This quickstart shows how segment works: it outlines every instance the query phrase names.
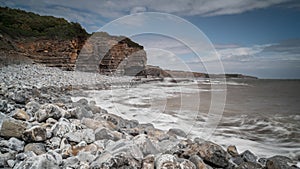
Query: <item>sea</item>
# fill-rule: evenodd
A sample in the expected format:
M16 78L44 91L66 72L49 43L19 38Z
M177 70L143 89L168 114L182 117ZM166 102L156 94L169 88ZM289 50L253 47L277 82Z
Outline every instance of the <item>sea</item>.
M137 120L141 123L152 123L155 127L166 131L172 128L180 129L186 132L188 138L193 139L198 138L202 140L209 140L225 147L231 145L235 145L240 153L248 149L258 156L267 158L276 155L282 155L287 156L297 161L300 161L300 80L281 80L259 79L201 79L179 79L176 84L174 79L167 79L134 85L117 85L107 90L86 90L84 96L73 96L74 101L84 98L96 101L97 105L105 109L109 112L120 116L124 118Z

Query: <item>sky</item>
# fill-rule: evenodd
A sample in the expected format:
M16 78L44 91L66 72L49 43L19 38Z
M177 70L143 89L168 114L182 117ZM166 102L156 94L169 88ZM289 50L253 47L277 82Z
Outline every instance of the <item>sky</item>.
M157 65L167 69L180 69L214 73L239 73L265 78L300 79L300 0L180 0L84 0L0 0L0 6L7 6L46 15L61 17L73 22L78 22L89 32L95 32L101 29L113 34L122 34L128 36L145 47L149 64ZM152 13L141 15L141 12L160 12ZM133 34L134 30L141 34Z

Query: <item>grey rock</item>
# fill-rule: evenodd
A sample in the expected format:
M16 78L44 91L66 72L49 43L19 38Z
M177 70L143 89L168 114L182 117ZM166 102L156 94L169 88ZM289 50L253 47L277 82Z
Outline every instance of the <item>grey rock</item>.
M72 117L76 118L82 120L80 119L87 118L93 118L93 114L92 111L88 111L85 107L76 107L74 108L73 108L69 110Z
M169 140L164 140L160 142L157 143L159 152L165 153L169 153L168 152L173 154L173 150L174 152L177 148L175 147L177 146L179 141L177 140L171 140L167 139Z
M3 154L0 152L0 167L8 167L7 161L9 160L13 160L15 157L16 156L12 153L8 152Z
M30 117L24 110L20 109L16 109L14 112L13 110L12 117L18 120L22 120L27 121L31 118Z
M192 155L189 159L189 161L190 161L195 165L196 169L207 169L206 165L200 157L196 155Z
M30 143L26 145L24 149L24 152L28 152L31 151L35 153L37 155L45 154L46 153L45 144L41 143Z
M66 167L72 168L76 168L76 169L80 167L80 163L79 165L80 162L77 157L70 157L68 158L63 160L63 168L68 168Z
M25 130L27 125L24 122L10 118L6 118L2 121L2 125L0 129L0 136L7 137L11 137L22 138L23 133Z
M28 96L27 97L24 91L16 91L18 92L13 92L9 94L9 98L16 102L16 103L21 104L25 104L26 100L27 102Z
M69 141L76 142L78 143L82 141L86 141L87 143L91 143L95 141L95 135L93 130L91 129L81 129L83 130L79 130L74 132L70 132L65 135L65 136Z
M216 144L211 142L206 141L200 144L199 143L198 151L199 155L205 162L210 164L213 167L227 167L229 163L229 154L220 146Z
M27 142L34 142L45 141L47 138L47 133L46 128L39 126L34 126L29 129L25 131L24 130L23 136L23 140Z
M93 161L95 160L93 159L97 158L92 154L89 152L79 152L77 156L78 160L81 162L85 162L89 163Z
M57 120L62 117L66 115L64 114L68 114L69 113L65 110L61 108L56 105L52 104L44 104L46 105L42 105L40 108L35 114L36 119L40 122L44 122L45 121L49 118L52 118Z
M179 167L180 165L180 169L197 169L195 165L195 164L188 160L184 159L180 164Z
M149 155L148 155L145 157L144 158L142 161L142 169L154 169L155 167L155 156L151 154Z
M60 120L51 127L51 130L53 135L58 137L62 137L67 133L71 132L75 132L76 131L76 127L74 126L66 119L61 118Z
M109 130L106 128L101 128L103 127L96 129L95 132L95 139L97 140L101 140L106 139L116 141L121 139L121 133L119 133L119 138L117 134L118 133Z
M3 149L5 148L8 149L15 151L20 152L24 150L24 143L25 145L24 141L22 141L16 138L13 137L11 138L7 141L8 140L1 140L0 143L0 148Z
M46 153L48 154L43 154L41 155L28 158L25 160L19 163L14 166L14 169L25 169L30 168L35 169L44 168L59 169L59 162L56 161L55 157L54 157L50 154Z
M256 163L257 158L258 157L254 155L251 151L247 150L245 151L244 152L240 154L240 157L246 162L251 162Z
M39 110L40 106L40 104L39 103L34 101L32 101L28 102L25 106L26 110L26 112L32 116L34 116L37 111Z
M52 138L46 141L46 147L49 149L53 149L51 150L55 149L58 149L60 147L61 143L61 138L57 137L52 137Z
M178 168L178 164L176 159L173 155L167 154L162 154L155 158L155 164L156 168L164 169L171 168Z
M168 130L167 134L171 135L172 136L176 135L182 137L187 137L186 133L182 130L177 128L172 128Z
M27 152L17 154L16 157L17 160L22 161L27 158L34 157L37 155L35 153L31 151L27 151Z
M263 165L264 167L266 165L267 159L268 158L259 158L258 160L259 164Z
M91 163L90 167L93 168L118 168L123 169L132 168L134 169L141 168L141 162L135 159L127 153L123 152L120 152L112 156L110 153L106 153L102 154L96 159Z
M262 169L263 167L257 163L249 162L244 162L240 164L237 168L238 169Z
M16 162L14 161L16 160L7 160L7 163L9 167L13 168Z
M7 100L0 100L0 112L5 112L3 113L7 112L7 107L8 109L7 103L8 105Z
M272 157L267 159L266 165L266 169L290 169L290 167L289 162L291 165L292 161L290 158L283 156L274 156Z
M143 134L142 134L135 136L133 139L133 143L139 147L142 151L144 156L146 156L150 154L154 154L154 155L159 153L159 152L153 144L147 137L147 135Z

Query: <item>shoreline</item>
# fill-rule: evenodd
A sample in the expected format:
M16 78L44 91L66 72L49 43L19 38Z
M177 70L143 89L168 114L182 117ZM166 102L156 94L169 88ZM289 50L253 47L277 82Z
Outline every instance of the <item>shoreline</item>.
M108 112L100 107L96 106L94 101L80 100L76 102L72 102L70 91L79 89L75 85L85 82L105 89L109 83L124 84L128 78L119 77L115 79L105 76L85 73L63 72L56 68L49 68L37 66L28 67L21 65L7 68L2 67L0 72L2 80L0 94L1 98L0 145L0 167L21 168L26 165L40 168L45 165L52 168L80 167L85 168L129 168L161 168L165 167L182 168L263 168L272 169L276 167L283 168L297 168L295 161L283 156L278 156L267 158L260 158L249 151L238 153L235 146L225 148L214 143L197 138L193 140L187 139L184 131L175 128L165 131L154 128L152 124L141 124L135 120L127 120ZM93 76L102 83L97 84L94 80L88 81ZM76 75L68 79L69 74ZM55 84L59 87L47 87ZM80 77L83 79L75 79Z

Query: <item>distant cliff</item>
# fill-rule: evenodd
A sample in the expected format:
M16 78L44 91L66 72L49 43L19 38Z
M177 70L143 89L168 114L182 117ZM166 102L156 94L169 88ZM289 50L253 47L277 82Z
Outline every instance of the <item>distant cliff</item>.
M33 62L46 64L48 66L60 67L67 70L72 70L78 55L85 41L90 35L77 23L69 22L62 18L57 18L50 16L42 16L33 13L20 10L0 7L0 58L1 64L6 64L6 62L16 62L15 58L20 59L17 61L28 60L29 57Z

